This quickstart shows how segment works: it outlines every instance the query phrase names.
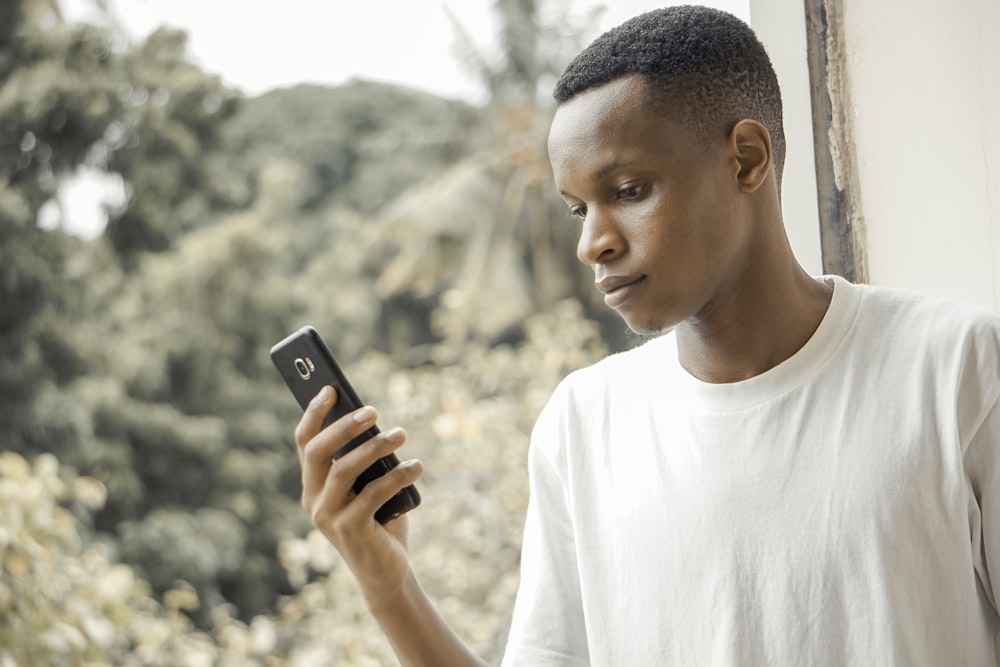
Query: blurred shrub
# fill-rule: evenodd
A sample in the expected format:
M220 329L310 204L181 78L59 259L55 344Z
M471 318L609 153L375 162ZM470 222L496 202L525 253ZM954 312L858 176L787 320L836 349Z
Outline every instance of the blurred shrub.
M283 540L274 553L296 593L283 597L274 611L241 622L230 605L215 604L205 630L195 630L189 618L204 602L187 580L224 576L238 565L243 533L231 514L209 509L188 513L157 509L140 521L123 524L122 549L157 551L132 556L143 563L179 563L184 565L151 575L174 579L158 603L149 584L128 566L116 562L107 544L93 540L85 528L92 514L103 506L108 492L99 481L60 467L53 455L41 454L31 463L14 452L0 452L0 635L0 664L25 667L71 665L248 665L306 667L322 663L357 667L393 664L392 651L368 613L351 575L327 542L316 532ZM522 523L527 500L526 451L531 424L555 384L571 369L590 363L605 353L595 326L581 318L579 305L571 301L527 321L528 338L519 348L471 348L459 364L403 369L379 353L364 358L355 366L382 412L384 426L402 424L411 436L403 456L421 456L428 470L420 485L425 502L411 517L411 552L416 570L454 628L481 656L496 662L502 653L517 583Z
M26 667L116 664L182 664L172 660L183 657L191 640L184 638L191 626L177 610L162 607L150 595L149 587L128 567L113 562L106 547L100 543L84 544L73 513L87 514L102 507L107 492L98 481L61 470L54 456L41 454L31 463L16 453L4 452L0 454L0 664Z
M547 313L533 315L525 324L528 338L520 346L488 348L473 344L459 355L460 361L446 366L428 365L409 370L395 365L384 355L370 354L351 367L360 393L379 408L383 428L401 425L408 431L408 443L399 455L403 458L420 457L427 469L419 485L424 502L410 518L410 552L418 577L450 623L478 654L496 665L502 656L518 581L520 548L528 493L526 466L529 435L537 414L558 382L570 371L589 364L606 354L596 324L582 318L580 304L566 300ZM283 542L282 561L296 583L329 571L325 578L305 584L299 593L282 601L276 611L278 644L286 651L291 665L337 664L356 667L395 664L390 647L369 615L350 573L320 535Z
M0 664L245 665L386 664L390 654L339 561L314 534L298 504L298 466L290 436L299 411L268 362L267 347L303 323L321 329L367 400L380 406L384 426L400 423L411 431L410 453L427 460L423 506L413 521L414 561L445 613L484 656L498 656L513 596L526 492L524 465L528 433L543 401L562 375L605 352L594 323L592 276L572 258L576 228L552 196L544 147L545 114L527 106L486 110L393 86L356 81L333 91L308 85L244 100L187 60L184 33L161 29L133 47L118 46L109 30L61 24L49 0L11 0L0 5L0 260L0 447L35 461L4 453L0 480L11 497L0 520L4 576L0 593ZM120 174L127 194L104 236L88 242L39 225L64 179L82 167ZM71 226L73 211L63 211L46 224Z

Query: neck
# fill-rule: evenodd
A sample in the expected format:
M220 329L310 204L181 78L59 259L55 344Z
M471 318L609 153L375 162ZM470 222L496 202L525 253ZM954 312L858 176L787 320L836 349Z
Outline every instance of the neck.
M776 366L796 353L809 339L822 321L832 297L832 286L811 277L795 260L782 230L779 243L772 244L773 252L758 248L753 259L718 292L723 295L706 306L699 315L678 325L676 334L681 365L690 373L703 381L714 383L731 383L754 377Z

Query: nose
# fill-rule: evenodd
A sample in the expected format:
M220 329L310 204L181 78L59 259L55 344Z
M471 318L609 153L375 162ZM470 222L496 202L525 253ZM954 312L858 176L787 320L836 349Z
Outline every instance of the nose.
M592 265L608 262L623 251L625 243L612 217L599 211L595 208L590 208L587 213L582 225L577 248L577 258L585 264Z

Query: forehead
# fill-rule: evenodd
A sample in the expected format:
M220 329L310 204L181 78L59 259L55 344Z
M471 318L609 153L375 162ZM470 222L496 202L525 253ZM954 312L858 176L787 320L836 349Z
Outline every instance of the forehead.
M676 168L697 159L706 150L688 127L667 117L666 100L653 103L646 81L640 75L632 75L583 92L564 103L556 110L550 129L548 144L549 156L557 186L561 190L576 188L569 182L580 177L591 179L599 178L625 165L646 169Z
M596 142L611 143L625 139L624 133L630 128L634 128L636 120L653 116L646 85L638 75L618 79L598 87L583 91L557 108L550 129L548 143L550 155L559 153L562 149Z

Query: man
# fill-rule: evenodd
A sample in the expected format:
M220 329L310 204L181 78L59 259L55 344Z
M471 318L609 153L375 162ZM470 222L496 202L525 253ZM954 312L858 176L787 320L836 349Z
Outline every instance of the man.
M1000 659L1000 316L976 308L805 273L791 253L781 219L780 185L784 148L778 83L764 49L745 23L707 8L681 7L646 13L601 36L571 63L556 86L557 107L548 146L557 188L581 226L578 257L594 268L597 287L635 332L665 335L571 375L559 386L535 425L529 459L531 494L525 530L520 587L504 665L995 665ZM421 464L411 460L354 496L349 485L366 466L404 443L402 430L388 431L331 465L329 455L375 421L371 407L318 432L333 393L326 390L306 412L296 432L303 460L304 505L356 575L367 600L404 665L482 665L449 630L422 591L405 555L405 520L381 526L371 519L376 508L420 474Z

